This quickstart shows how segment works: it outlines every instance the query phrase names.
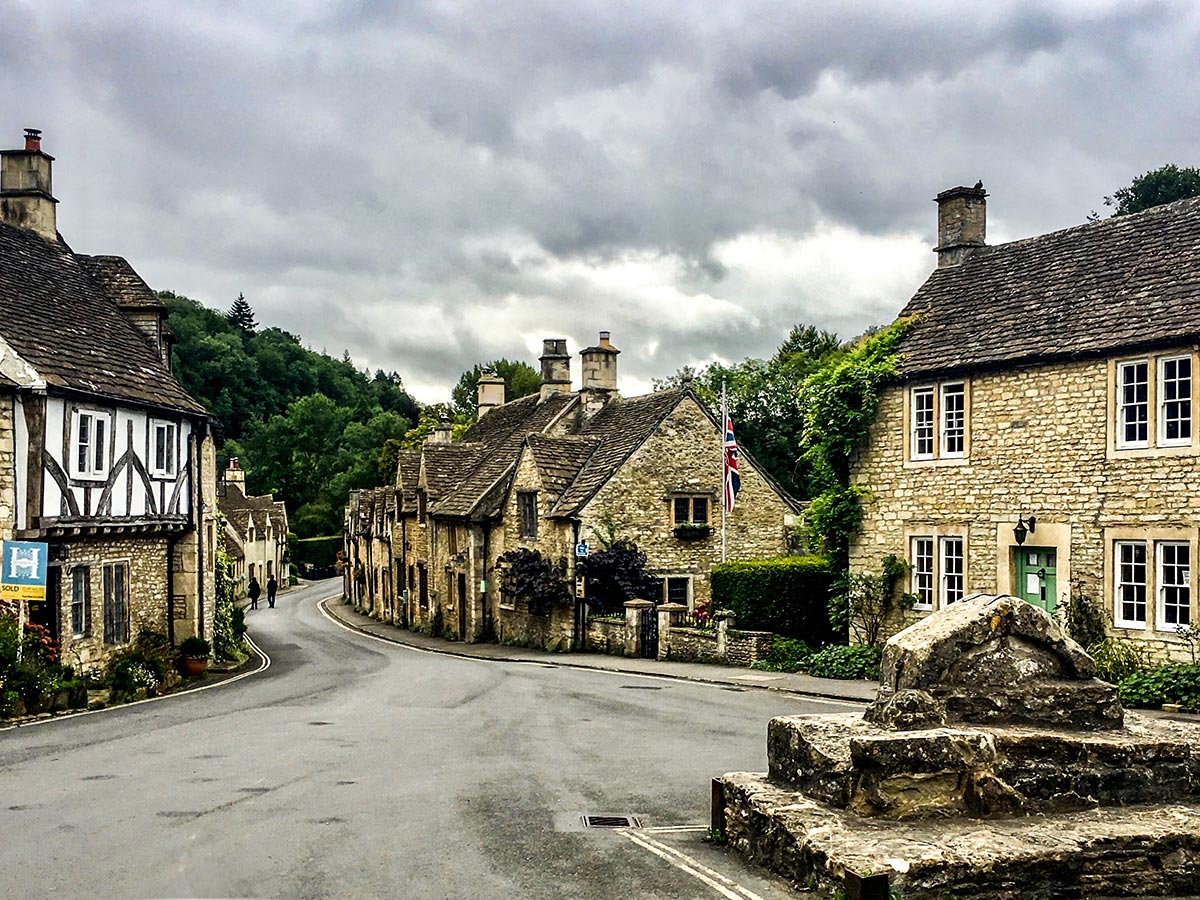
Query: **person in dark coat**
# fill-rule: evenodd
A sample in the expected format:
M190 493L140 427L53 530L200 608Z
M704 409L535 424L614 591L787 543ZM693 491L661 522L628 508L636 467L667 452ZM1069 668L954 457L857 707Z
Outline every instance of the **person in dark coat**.
M261 587L255 576L251 576L248 586L247 594L251 601L251 609L258 609L258 599L261 594Z
M267 587L267 596L269 607L274 609L276 595L278 587L278 583L273 574L269 576L266 587Z

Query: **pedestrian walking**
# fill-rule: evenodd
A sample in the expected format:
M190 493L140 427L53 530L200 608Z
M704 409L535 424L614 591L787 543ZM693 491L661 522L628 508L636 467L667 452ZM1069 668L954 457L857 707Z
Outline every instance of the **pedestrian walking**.
M278 583L273 574L269 576L267 583L267 595L269 607L274 609L275 605L275 600L278 587Z
M261 594L261 587L255 576L252 575L248 585L247 594L251 601L251 609L258 609L258 599Z

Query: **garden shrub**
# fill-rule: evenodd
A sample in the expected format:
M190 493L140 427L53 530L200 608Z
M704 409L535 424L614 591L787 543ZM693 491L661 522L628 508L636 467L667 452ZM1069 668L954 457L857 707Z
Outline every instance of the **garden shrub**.
M632 540L615 539L604 548L577 562L577 573L586 578L586 596L591 608L611 614L623 613L625 602L635 599L657 600L662 594L662 582L648 573L646 556Z
M807 660L806 667L808 673L817 677L843 679L878 679L879 669L883 651L879 647L863 645L829 645L812 654Z
M1105 637L1100 641L1088 647L1088 652L1096 663L1096 677L1117 686L1127 677L1142 670L1149 668L1149 660L1144 649L1135 641L1109 637Z
M538 551L525 548L519 548L500 554L496 567L501 573L502 594L511 599L526 599L530 614L542 616L547 615L553 607L569 605L572 600L572 595L565 580L566 562L564 558L554 562L542 556Z
M1119 687L1121 701L1127 708L1158 708L1164 703L1176 703L1188 708L1200 708L1200 665L1168 665L1156 669L1136 672L1121 680Z
M143 629L132 644L118 652L110 658L105 668L105 682L109 688L114 701L131 699L139 688L145 688L148 695L154 695L164 688L172 686L178 677L174 667L177 654L165 635Z
M772 642L766 658L753 664L752 668L770 671L795 672L803 669L808 658L813 654L813 650L803 641L796 639L789 639L776 637Z
M827 615L834 574L824 558L809 556L726 562L713 567L711 581L714 609L729 609L736 616L736 627L740 629L770 631L782 636L802 639L812 647L828 642L834 636Z

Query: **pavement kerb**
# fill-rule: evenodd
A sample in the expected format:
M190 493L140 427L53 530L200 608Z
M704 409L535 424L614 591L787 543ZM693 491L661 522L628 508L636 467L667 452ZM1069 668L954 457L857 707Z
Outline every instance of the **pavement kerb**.
M833 692L822 692L787 686L738 681L730 678L709 678L666 671L647 671L616 666L603 666L565 659L557 655L545 658L516 655L475 654L447 647L429 646L404 640L402 636L382 630L398 628L382 621L366 627L341 615L330 601L341 598L338 594L318 601L318 606L346 627L367 635L411 649L476 661L533 664L659 678L704 684L779 692L865 706L870 701ZM614 656L614 660L622 659Z

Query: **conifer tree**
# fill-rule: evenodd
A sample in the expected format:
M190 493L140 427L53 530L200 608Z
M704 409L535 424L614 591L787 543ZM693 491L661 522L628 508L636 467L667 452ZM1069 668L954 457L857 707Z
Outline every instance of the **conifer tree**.
M226 316L230 324L245 334L249 335L254 333L257 327L252 308L241 292L231 306Z

